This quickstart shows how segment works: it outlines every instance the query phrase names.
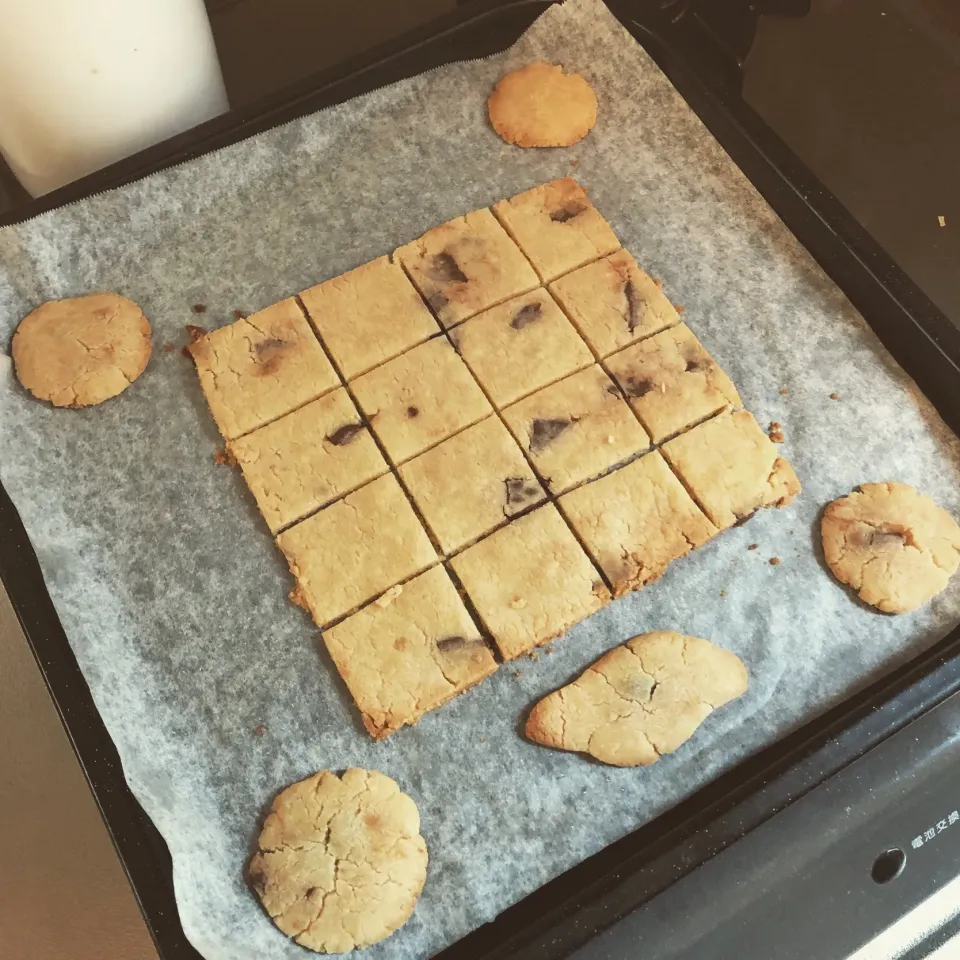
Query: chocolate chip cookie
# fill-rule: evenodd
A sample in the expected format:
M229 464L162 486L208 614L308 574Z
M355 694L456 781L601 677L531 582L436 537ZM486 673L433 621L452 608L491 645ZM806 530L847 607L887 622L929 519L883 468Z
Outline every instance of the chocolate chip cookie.
M918 607L943 590L960 564L960 527L950 514L925 495L901 482L862 484L856 491L829 504L822 517L821 532L826 562L836 578L857 590L861 600L885 612L895 614L908 612Z
M115 293L96 293L81 297L46 302L29 314L19 325L12 341L12 353L16 375L24 387L37 397L59 407L82 407L98 404L123 392L139 377L146 367L151 353L151 331L149 323L136 303Z
M317 952L343 953L381 941L402 926L412 914L425 881L428 857L415 802L400 790L396 782L377 771L350 768L341 777L330 771L320 772L279 792L258 839L258 851L250 862L249 881L278 929L302 946Z

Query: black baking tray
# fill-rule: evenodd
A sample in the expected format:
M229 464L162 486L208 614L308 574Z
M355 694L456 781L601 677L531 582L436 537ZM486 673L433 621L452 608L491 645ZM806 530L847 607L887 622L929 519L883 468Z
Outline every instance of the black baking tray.
M544 960L568 954L960 688L960 630L959 626L920 656L731 770L667 812L544 886L440 954L441 960ZM655 60L736 163L825 270L843 290L956 433L960 433L960 333L745 102L740 94L742 38L751 34L756 15L745 3L732 3L719 15L716 0L704 0L703 13L692 0L609 0L611 9ZM0 575L94 794L160 954L166 960L200 957L183 934L175 904L170 857L162 838L126 786L117 752L95 707L42 580L38 562L11 501L0 488ZM16 222L206 153L278 124L445 63L484 56L506 49L550 3L545 0L477 0L406 36L306 80L252 108L220 117L0 217L0 225Z

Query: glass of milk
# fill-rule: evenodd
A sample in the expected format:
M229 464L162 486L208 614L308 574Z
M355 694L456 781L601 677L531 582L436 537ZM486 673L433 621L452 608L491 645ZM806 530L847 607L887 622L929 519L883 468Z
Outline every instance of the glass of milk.
M0 0L0 149L17 178L36 197L228 110L228 104L204 0Z

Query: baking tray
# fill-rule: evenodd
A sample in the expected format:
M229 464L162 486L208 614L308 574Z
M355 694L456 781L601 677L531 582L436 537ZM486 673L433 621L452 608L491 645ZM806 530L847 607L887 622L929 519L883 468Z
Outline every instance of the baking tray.
M563 957L960 688L960 630L958 626L938 644L840 705L732 769L666 813L563 874L438 955L442 960ZM653 58L736 163L854 305L956 433L960 433L960 333L741 98L739 56L686 0L610 0L610 8ZM199 957L182 932L174 898L170 858L160 835L127 788L116 751L99 716L45 588L36 558L10 499L0 487L0 575L90 784L158 949L164 960ZM214 120L21 207L0 220L0 225L17 222L198 156L299 116L450 62L489 55L507 48L550 3L545 0L496 0L468 5L384 46L313 77L249 109ZM730 3L729 18L755 16Z

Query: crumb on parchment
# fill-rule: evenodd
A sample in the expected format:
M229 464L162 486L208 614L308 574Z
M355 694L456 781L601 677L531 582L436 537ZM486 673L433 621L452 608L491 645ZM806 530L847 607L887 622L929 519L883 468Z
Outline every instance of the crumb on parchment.
M770 565L774 566L778 565L782 562L779 557L772 557L769 561Z

